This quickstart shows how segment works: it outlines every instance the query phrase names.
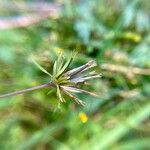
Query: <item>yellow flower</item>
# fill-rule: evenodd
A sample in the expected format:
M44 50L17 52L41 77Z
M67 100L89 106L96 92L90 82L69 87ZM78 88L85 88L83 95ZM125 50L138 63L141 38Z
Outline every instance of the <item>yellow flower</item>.
M131 40L133 40L135 42L139 42L141 39L141 35L137 33L131 32L126 32L124 35L125 38Z
M88 121L88 117L87 116L84 112L80 112L79 114L79 118L82 123L86 123Z

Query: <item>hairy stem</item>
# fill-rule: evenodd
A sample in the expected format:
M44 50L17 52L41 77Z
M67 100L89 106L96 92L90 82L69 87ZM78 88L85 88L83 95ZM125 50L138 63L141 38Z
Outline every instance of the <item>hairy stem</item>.
M17 95L29 92L36 90L42 89L45 88L54 86L52 82L51 82L41 85L29 88L21 90L20 90L6 94L2 95L0 95L0 99L3 98Z

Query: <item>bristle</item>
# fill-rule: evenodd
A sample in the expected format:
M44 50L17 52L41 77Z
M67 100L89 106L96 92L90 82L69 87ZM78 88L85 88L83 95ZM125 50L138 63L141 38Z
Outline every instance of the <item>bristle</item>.
M87 63L88 65L89 66L93 67L97 65L95 61L93 60L91 60Z

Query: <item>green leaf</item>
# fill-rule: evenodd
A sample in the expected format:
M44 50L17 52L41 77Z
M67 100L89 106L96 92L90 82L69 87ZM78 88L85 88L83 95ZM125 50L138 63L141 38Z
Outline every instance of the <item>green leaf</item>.
M99 143L98 146L96 143L95 146L97 146L92 149L106 149L113 145L116 142L127 133L132 129L130 128L136 127L144 120L150 116L150 104L147 104L145 105L139 110L135 113L128 117L125 121L125 123L123 123L119 122L117 126L105 134L101 137L99 141L95 141Z
M59 70L56 76L57 77L58 77L64 73L69 66L73 59L72 57L68 59L68 60L64 65L60 71Z
M53 67L53 75L57 74L57 61L55 61Z
M56 76L57 77L61 76L66 70L69 66L77 53L78 52L73 51L70 57L66 63L64 64L65 65L61 64L59 70L60 68L60 72L58 69L58 72ZM63 65L63 67L61 66Z
M57 63L58 61L57 66L57 70L58 68L57 72L58 71L62 68L64 60L63 57L62 53L60 53L58 59Z
M21 144L17 145L15 149L20 150L27 150L31 149L35 146L36 146L40 143L45 142L51 140L52 140L52 139L51 135L61 128L62 128L63 125L59 123L55 124L54 124L46 127L36 132L30 137L27 138L27 140L23 141Z
M53 75L55 76L59 71L59 69L60 71L63 65L63 60L62 53L61 53L58 58L55 62L53 68Z
M62 96L61 93L60 88L57 84L57 95L60 101L61 102L65 102L65 101Z
M149 148L150 146L150 138L140 138L136 139L130 140L123 142L117 144L119 145L115 146L116 147L112 150L145 150Z
M33 63L43 72L50 76L51 77L53 76L47 71L39 64L35 61L36 60L32 58Z

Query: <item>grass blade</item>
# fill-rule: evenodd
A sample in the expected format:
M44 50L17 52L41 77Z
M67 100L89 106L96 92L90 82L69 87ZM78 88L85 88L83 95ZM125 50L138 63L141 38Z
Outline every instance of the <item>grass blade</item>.
M95 146L97 146L92 149L105 149L109 148L122 137L131 130L131 127L136 127L138 125L144 120L150 116L150 104L147 104L145 105L139 110L128 118L127 118L125 122L128 124L126 124L118 123L118 125L110 131L103 135L105 136L101 137L98 145L96 143Z

